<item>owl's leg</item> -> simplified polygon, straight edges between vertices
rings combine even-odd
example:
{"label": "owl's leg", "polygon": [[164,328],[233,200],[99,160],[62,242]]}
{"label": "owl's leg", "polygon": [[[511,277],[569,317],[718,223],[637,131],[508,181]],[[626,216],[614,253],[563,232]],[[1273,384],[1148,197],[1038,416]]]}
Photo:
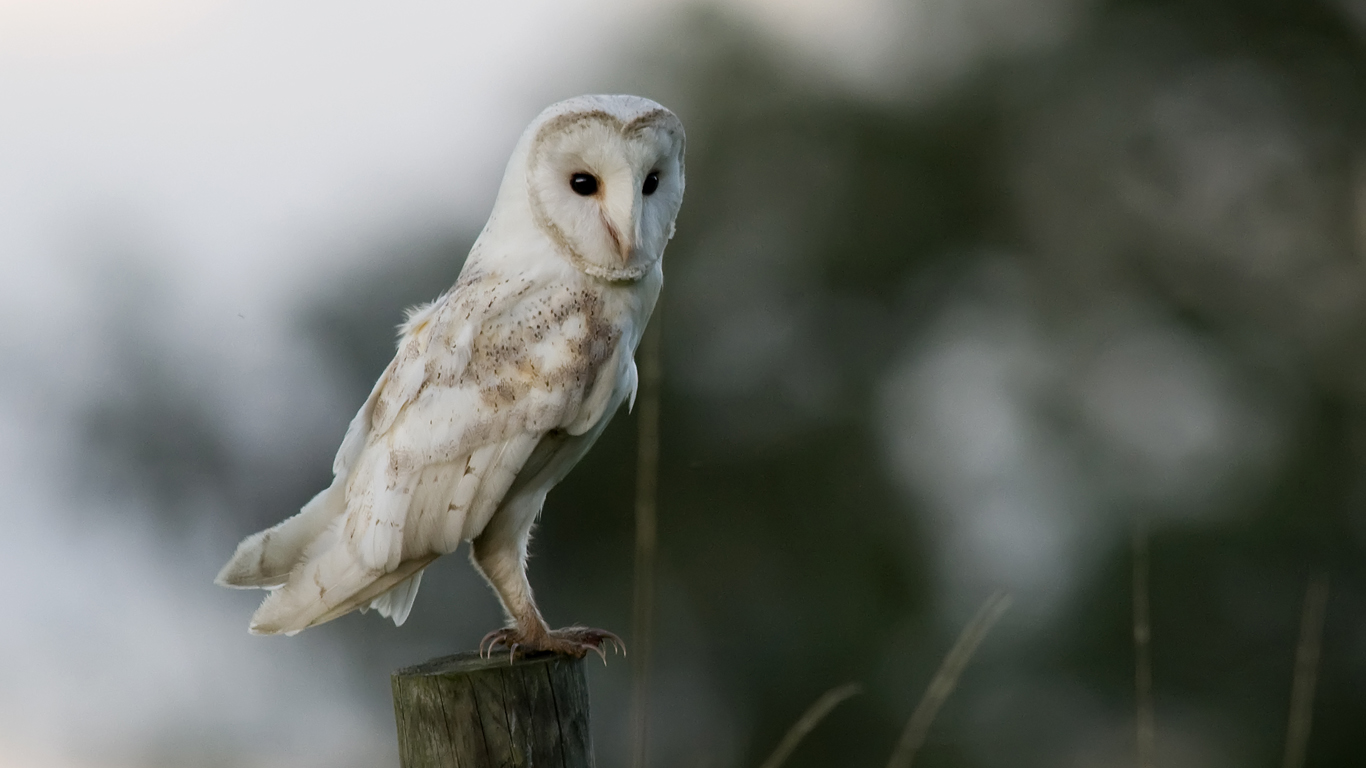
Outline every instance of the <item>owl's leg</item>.
{"label": "owl's leg", "polygon": [[522,525],[511,509],[504,509],[495,515],[483,532],[472,541],[472,561],[499,596],[511,625],[488,634],[480,643],[480,652],[490,652],[497,647],[506,647],[513,656],[520,652],[548,651],[581,657],[591,650],[604,657],[607,646],[615,646],[624,652],[624,644],[614,633],[578,626],[551,631],[537,608],[526,572],[527,548],[534,511]]}
{"label": "owl's leg", "polygon": [[526,574],[526,548],[511,542],[489,537],[487,532],[473,541],[471,558],[476,567],[497,593],[511,626],[489,635],[480,649],[497,634],[504,633],[508,639],[529,650],[550,632],[535,603],[530,584]]}

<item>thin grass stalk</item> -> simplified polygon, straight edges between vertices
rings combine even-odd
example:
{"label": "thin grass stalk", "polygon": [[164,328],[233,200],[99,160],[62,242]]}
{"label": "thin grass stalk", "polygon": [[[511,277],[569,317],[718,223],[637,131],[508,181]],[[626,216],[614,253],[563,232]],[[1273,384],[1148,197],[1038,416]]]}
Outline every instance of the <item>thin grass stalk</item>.
{"label": "thin grass stalk", "polygon": [[1313,714],[1313,705],[1321,654],[1322,640],[1329,594],[1329,576],[1320,573],[1309,582],[1304,600],[1293,680],[1283,768],[1302,768],[1306,759]]}
{"label": "thin grass stalk", "polygon": [[657,505],[661,369],[660,332],[661,318],[658,307],[642,338],[638,358],[640,365],[638,398],[637,477],[635,507],[635,563],[631,654],[632,664],[632,734],[631,751],[633,768],[645,768],[648,764],[648,706],[655,585],[655,567],[657,544]]}
{"label": "thin grass stalk", "polygon": [[1132,540],[1132,617],[1135,660],[1136,734],[1136,754],[1138,768],[1153,768],[1155,748],[1155,709],[1153,695],[1151,653],[1150,594],[1149,588],[1150,570],[1149,537],[1146,517],[1140,516],[1135,519]]}
{"label": "thin grass stalk", "polygon": [[955,689],[959,678],[979,646],[994,625],[1009,607],[1011,599],[1007,593],[996,592],[986,600],[963,630],[941,664],[907,723],[900,739],[887,764],[887,768],[911,768],[915,756],[926,740],[931,725],[939,710]]}
{"label": "thin grass stalk", "polygon": [[861,692],[861,686],[851,682],[834,688],[826,692],[814,702],[798,720],[793,724],[770,756],[761,764],[760,768],[780,768],[804,738],[839,704]]}

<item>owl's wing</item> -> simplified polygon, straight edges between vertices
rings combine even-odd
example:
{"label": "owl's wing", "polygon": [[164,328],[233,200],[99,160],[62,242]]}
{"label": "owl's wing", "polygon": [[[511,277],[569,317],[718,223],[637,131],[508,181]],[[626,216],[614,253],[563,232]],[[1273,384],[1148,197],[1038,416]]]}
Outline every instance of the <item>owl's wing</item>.
{"label": "owl's wing", "polygon": [[407,613],[422,567],[480,532],[501,503],[529,458],[550,432],[581,434],[605,417],[619,386],[624,352],[616,338],[592,360],[577,359],[577,376],[554,375],[555,367],[575,358],[566,352],[584,348],[573,340],[534,346],[514,337],[527,324],[516,301],[501,300],[499,295],[457,291],[409,319],[397,354],[349,430],[336,460],[337,481],[329,491],[340,494],[331,506],[340,512],[304,550],[281,587],[271,594],[252,618],[253,633],[292,633],[369,605],[398,620]]}

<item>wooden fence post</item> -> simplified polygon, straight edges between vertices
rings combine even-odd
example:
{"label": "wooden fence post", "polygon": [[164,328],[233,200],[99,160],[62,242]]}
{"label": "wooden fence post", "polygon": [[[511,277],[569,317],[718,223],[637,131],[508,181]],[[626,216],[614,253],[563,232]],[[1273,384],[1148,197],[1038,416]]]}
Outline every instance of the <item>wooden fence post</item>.
{"label": "wooden fence post", "polygon": [[510,662],[506,651],[485,659],[472,652],[437,659],[393,673],[392,686],[402,768],[594,768],[589,725],[589,701],[582,660],[542,652]]}

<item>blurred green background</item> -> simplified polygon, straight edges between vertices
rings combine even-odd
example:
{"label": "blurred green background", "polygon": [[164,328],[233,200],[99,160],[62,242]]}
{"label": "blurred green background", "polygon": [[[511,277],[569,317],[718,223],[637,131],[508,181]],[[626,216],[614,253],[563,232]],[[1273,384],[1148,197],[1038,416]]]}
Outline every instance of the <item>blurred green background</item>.
{"label": "blurred green background", "polygon": [[[1305,586],[1322,572],[1331,583],[1307,766],[1366,765],[1366,552],[1366,147],[1363,138],[1366,6],[1351,1],[976,2],[894,4],[872,77],[842,79],[748,15],[715,6],[678,6],[619,48],[611,66],[578,82],[585,90],[641,93],[672,107],[688,126],[687,189],[658,316],[663,336],[659,560],[651,765],[693,768],[758,765],[811,700],[847,680],[866,688],[808,736],[789,766],[881,766],[957,631],[996,588],[1015,597],[936,721],[917,766],[1135,766],[1130,534],[1137,519],[1148,520],[1158,766],[1280,765]],[[317,274],[310,294],[293,296],[280,331],[306,350],[308,375],[250,391],[228,406],[214,382],[233,375],[192,338],[163,343],[167,286],[137,259],[101,261],[102,348],[108,355],[74,421],[84,475],[77,507],[125,499],[113,525],[149,525],[166,548],[196,552],[176,573],[243,630],[255,597],[206,587],[236,539],[287,516],[329,481],[332,454],[351,416],[390,357],[404,307],[433,298],[454,281],[483,213],[444,224],[397,225],[345,247],[351,267]],[[550,622],[630,629],[636,421],[624,413],[550,499],[532,545],[531,579]],[[249,639],[272,653],[292,642],[314,677],[342,679],[363,745],[330,764],[398,764],[387,738],[390,670],[473,645],[501,620],[493,596],[459,555],[433,565],[406,626],[354,614],[291,640]],[[290,737],[256,738],[252,718],[176,720],[122,752],[121,765],[258,765],[273,740],[310,755],[310,694],[292,698]],[[627,765],[629,660],[590,667],[599,765]],[[269,677],[222,706],[250,709],[277,696]],[[256,409],[275,414],[245,439],[224,415]]]}

